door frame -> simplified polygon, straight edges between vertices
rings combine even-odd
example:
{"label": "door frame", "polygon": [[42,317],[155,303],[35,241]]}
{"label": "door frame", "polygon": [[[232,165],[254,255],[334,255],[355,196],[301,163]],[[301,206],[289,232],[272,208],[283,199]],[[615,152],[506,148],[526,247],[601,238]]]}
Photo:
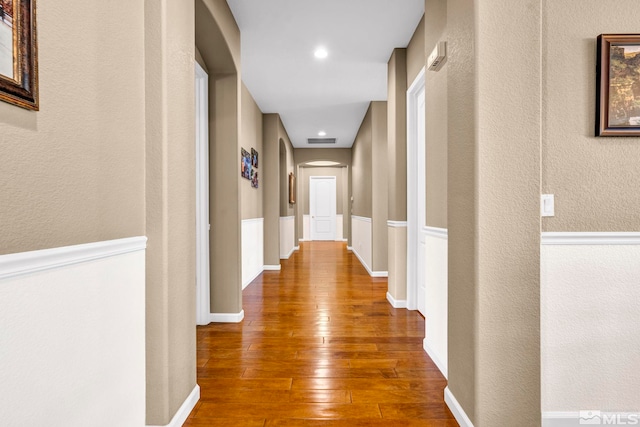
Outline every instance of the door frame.
{"label": "door frame", "polygon": [[196,262],[196,293],[197,297],[196,310],[197,325],[207,325],[211,322],[210,307],[210,233],[209,212],[210,208],[209,185],[209,122],[208,73],[195,61],[196,135]]}
{"label": "door frame", "polygon": [[[425,69],[423,68],[413,82],[407,91],[407,309],[415,311],[418,307],[417,295],[418,291],[418,269],[420,265],[418,258],[418,247],[423,230],[421,230],[419,218],[425,215],[425,203],[426,195],[424,190],[425,164],[425,156],[418,153],[425,153],[424,146],[421,151],[418,145],[417,118],[418,98],[420,94],[425,91]],[[420,185],[419,179],[422,179],[422,185]]]}
{"label": "door frame", "polygon": [[309,218],[310,222],[309,227],[309,237],[311,241],[314,241],[313,215],[316,202],[316,195],[313,187],[312,182],[316,180],[331,180],[333,183],[333,193],[334,197],[332,201],[332,225],[333,239],[335,242],[336,231],[337,209],[337,178],[334,176],[311,176],[309,179]]}

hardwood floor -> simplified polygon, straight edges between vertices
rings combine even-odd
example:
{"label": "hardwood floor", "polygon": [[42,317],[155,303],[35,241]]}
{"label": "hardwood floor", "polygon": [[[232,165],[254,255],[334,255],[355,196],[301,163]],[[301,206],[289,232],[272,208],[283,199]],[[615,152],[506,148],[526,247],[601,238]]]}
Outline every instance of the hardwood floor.
{"label": "hardwood floor", "polygon": [[409,426],[449,427],[458,426],[442,399],[446,381],[423,350],[424,320],[417,312],[392,308],[386,299],[387,280],[370,277],[355,256],[347,251],[345,243],[323,242],[307,242],[288,260],[282,260],[282,272],[265,272],[243,291],[244,321],[240,324],[212,324],[198,328],[198,383],[201,388],[201,398],[184,425],[190,427],[213,426],[281,427],[350,426]]}

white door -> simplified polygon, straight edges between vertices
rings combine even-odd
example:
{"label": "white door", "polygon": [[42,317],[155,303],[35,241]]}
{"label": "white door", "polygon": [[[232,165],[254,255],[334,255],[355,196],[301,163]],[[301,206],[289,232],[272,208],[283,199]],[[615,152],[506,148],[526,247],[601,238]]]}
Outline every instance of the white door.
{"label": "white door", "polygon": [[407,309],[418,310],[424,315],[426,310],[425,255],[426,251],[424,229],[426,222],[425,159],[425,94],[424,69],[418,76],[407,92],[407,115],[408,121],[407,138],[407,234]]}
{"label": "white door", "polygon": [[335,240],[336,216],[336,177],[310,177],[310,228],[311,240]]}
{"label": "white door", "polygon": [[196,264],[197,308],[196,318],[198,325],[205,325],[210,323],[210,274],[209,251],[209,234],[210,230],[209,217],[209,140],[208,113],[208,73],[196,62],[195,76],[196,92],[196,174]]}

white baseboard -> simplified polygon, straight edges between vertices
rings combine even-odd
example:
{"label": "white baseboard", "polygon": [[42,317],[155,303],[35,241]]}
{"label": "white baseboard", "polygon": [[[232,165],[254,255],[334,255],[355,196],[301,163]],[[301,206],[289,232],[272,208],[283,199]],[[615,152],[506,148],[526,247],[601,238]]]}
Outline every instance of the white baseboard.
{"label": "white baseboard", "polygon": [[406,308],[407,306],[407,301],[405,300],[397,300],[388,292],[387,291],[386,296],[386,297],[390,304],[395,308]]}
{"label": "white baseboard", "polygon": [[263,268],[264,271],[281,271],[281,265],[279,264],[277,265],[264,265]]}
{"label": "white baseboard", "polygon": [[334,241],[339,242],[348,242],[348,239],[337,239]]}
{"label": "white baseboard", "polygon": [[388,271],[372,271],[370,268],[359,254],[351,248],[347,247],[347,249],[353,252],[353,253],[358,259],[371,277],[388,277]]}
{"label": "white baseboard", "polygon": [[240,313],[210,313],[210,322],[215,323],[239,323],[243,320],[245,314],[243,309]]}
{"label": "white baseboard", "polygon": [[300,237],[299,242],[302,242],[311,241],[303,238],[301,238]]}
{"label": "white baseboard", "polygon": [[474,427],[472,423],[459,403],[448,387],[446,387],[444,393],[445,402],[454,416],[460,427]]}
{"label": "white baseboard", "polygon": [[429,345],[426,338],[423,341],[423,348],[428,355],[436,365],[444,377],[448,380],[448,372],[447,365],[439,358],[437,354]]}
{"label": "white baseboard", "polygon": [[353,252],[353,247],[349,246],[347,246],[347,250]]}
{"label": "white baseboard", "polygon": [[[188,417],[191,412],[196,405],[200,398],[200,389],[199,385],[196,385],[190,394],[183,403],[174,416],[170,422],[170,423],[163,427],[180,427],[184,424]],[[149,427],[162,427],[160,426],[146,426]]]}
{"label": "white baseboard", "polygon": [[289,259],[294,252],[298,249],[299,249],[299,246],[295,247],[293,247],[289,252],[288,254],[282,255],[281,253],[280,258],[281,259]]}
{"label": "white baseboard", "polygon": [[578,425],[580,418],[580,412],[542,412],[542,427],[567,427],[574,426]]}
{"label": "white baseboard", "polygon": [[251,278],[242,285],[242,290],[243,290],[260,275],[264,271],[260,270],[262,271],[257,271]]}

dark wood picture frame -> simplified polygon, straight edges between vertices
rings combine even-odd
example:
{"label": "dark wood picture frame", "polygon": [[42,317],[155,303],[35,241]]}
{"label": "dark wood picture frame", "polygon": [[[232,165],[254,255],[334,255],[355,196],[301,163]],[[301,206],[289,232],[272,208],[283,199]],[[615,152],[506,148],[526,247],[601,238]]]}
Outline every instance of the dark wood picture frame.
{"label": "dark wood picture frame", "polygon": [[294,204],[296,203],[295,196],[295,177],[293,173],[289,173],[289,204]]}
{"label": "dark wood picture frame", "polygon": [[[37,41],[36,30],[36,0],[13,0],[9,2],[13,6],[10,11],[5,11],[3,6],[0,12],[2,19],[0,25],[8,27],[13,40],[13,75],[5,75],[0,72],[0,100],[31,110],[39,110],[38,83]],[[1,5],[7,3],[0,0]]]}
{"label": "dark wood picture frame", "polygon": [[640,34],[602,34],[597,37],[596,104],[596,117],[595,136],[640,136]]}

